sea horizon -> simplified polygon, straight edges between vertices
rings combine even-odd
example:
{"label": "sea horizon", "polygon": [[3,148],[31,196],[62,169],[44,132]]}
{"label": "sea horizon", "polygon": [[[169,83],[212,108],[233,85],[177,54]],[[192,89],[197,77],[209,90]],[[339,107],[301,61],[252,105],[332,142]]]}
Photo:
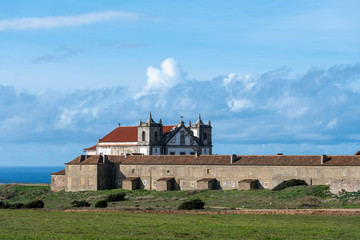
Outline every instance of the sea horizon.
{"label": "sea horizon", "polygon": [[50,174],[64,169],[64,166],[0,166],[0,183],[47,183],[47,184],[51,183],[51,176]]}

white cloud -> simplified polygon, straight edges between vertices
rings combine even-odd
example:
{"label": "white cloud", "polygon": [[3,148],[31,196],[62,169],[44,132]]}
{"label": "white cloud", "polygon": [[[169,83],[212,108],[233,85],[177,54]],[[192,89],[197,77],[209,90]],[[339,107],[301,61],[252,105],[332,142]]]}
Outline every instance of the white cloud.
{"label": "white cloud", "polygon": [[332,119],[327,125],[328,128],[333,129],[337,124],[337,119]]}
{"label": "white cloud", "polygon": [[232,99],[227,102],[229,103],[227,103],[230,109],[230,111],[237,112],[238,112],[245,109],[253,107],[253,103],[250,101],[246,99]]}
{"label": "white cloud", "polygon": [[[123,88],[87,90],[75,90],[71,92],[60,93],[53,90],[45,90],[40,94],[17,93],[12,87],[0,85],[0,127],[0,142],[46,142],[59,143],[67,141],[75,143],[86,142],[95,143],[97,138],[101,137],[117,126],[117,101],[120,106],[120,120],[122,125],[134,125],[139,118],[146,118],[148,112],[152,111],[154,119],[162,118],[164,124],[177,124],[180,114],[185,117],[184,121],[196,121],[197,115],[200,111],[204,121],[212,120],[214,146],[227,144],[252,145],[260,148],[262,144],[279,144],[284,148],[289,144],[297,145],[306,144],[315,146],[348,143],[353,143],[354,148],[347,148],[343,153],[350,154],[358,146],[360,131],[358,121],[360,110],[356,105],[360,100],[360,93],[348,88],[341,87],[341,83],[349,84],[357,80],[360,73],[360,65],[343,66],[326,69],[313,69],[297,77],[290,78],[283,74],[266,73],[253,77],[242,77],[235,75],[225,75],[206,81],[186,81],[185,73],[174,59],[166,59],[159,68],[149,67],[147,84],[137,99]],[[279,149],[278,152],[291,153],[290,149]],[[305,153],[315,153],[307,149]],[[240,153],[237,148],[234,153]]]}
{"label": "white cloud", "polygon": [[138,20],[140,16],[136,13],[121,11],[105,11],[103,12],[97,12],[78,15],[70,16],[53,16],[41,17],[23,18],[19,18],[7,20],[0,20],[0,31],[13,30],[39,29],[43,29],[63,27],[68,27],[82,25],[90,24],[98,22],[108,21],[115,20],[124,20],[133,21]]}
{"label": "white cloud", "polygon": [[182,67],[172,58],[166,58],[161,64],[160,69],[156,68],[152,66],[148,67],[147,72],[148,79],[146,84],[144,88],[143,88],[141,92],[135,95],[135,100],[143,96],[150,94],[161,94],[165,92],[170,88],[177,84],[182,82],[185,80],[186,74],[182,69]]}

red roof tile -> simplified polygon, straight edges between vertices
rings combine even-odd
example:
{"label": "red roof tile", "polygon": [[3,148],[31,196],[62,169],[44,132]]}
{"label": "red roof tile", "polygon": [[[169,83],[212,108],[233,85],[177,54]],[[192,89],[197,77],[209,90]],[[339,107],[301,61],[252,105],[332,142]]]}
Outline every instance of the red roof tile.
{"label": "red roof tile", "polygon": [[163,126],[163,134],[165,134],[169,133],[171,129],[177,126],[178,125],[165,125],[167,126]]}
{"label": "red roof tile", "polygon": [[134,126],[121,126],[116,128],[100,140],[100,142],[137,142],[138,138],[138,127]]}
{"label": "red roof tile", "polygon": [[83,149],[86,150],[96,150],[96,145],[93,146],[88,148]]}
{"label": "red roof tile", "polygon": [[53,173],[50,174],[53,175],[65,175],[65,169],[61,170],[57,172]]}
{"label": "red roof tile", "polygon": [[[138,140],[138,127],[136,126],[121,126],[116,128],[108,134],[101,139],[100,138],[100,142],[137,142]],[[167,125],[163,126],[163,134],[170,132],[170,130],[174,127],[176,127],[176,125]],[[93,146],[93,147],[85,149],[86,150],[96,149],[96,146]]]}
{"label": "red roof tile", "polygon": [[[131,155],[126,157],[122,155],[105,155],[105,162],[108,163],[130,165],[256,165],[279,166],[321,166],[319,165],[328,166],[360,166],[360,155],[336,156],[327,156],[323,164],[321,164],[322,155],[237,155],[233,163],[231,163],[232,155],[202,155],[198,156],[190,155]],[[82,155],[66,164],[95,164],[103,162],[103,157],[99,155],[94,155],[88,156]]]}

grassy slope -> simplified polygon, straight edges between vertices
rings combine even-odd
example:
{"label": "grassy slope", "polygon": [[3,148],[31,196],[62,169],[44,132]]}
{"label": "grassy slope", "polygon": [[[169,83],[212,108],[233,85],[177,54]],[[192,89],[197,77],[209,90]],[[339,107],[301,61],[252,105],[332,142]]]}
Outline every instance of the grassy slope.
{"label": "grassy slope", "polygon": [[359,222],[359,217],[347,216],[300,216],[278,215],[211,215],[136,213],[106,213],[41,211],[21,210],[0,210],[0,239],[360,239],[360,230],[356,227]]}
{"label": "grassy slope", "polygon": [[71,208],[71,202],[74,200],[88,200],[93,206],[96,201],[103,199],[110,193],[123,192],[127,193],[127,201],[109,203],[109,208],[130,209],[143,209],[150,208],[159,210],[170,209],[175,209],[185,200],[192,198],[200,198],[206,202],[206,208],[210,209],[225,208],[280,208],[333,208],[360,207],[360,193],[345,194],[339,197],[335,197],[328,193],[328,186],[300,186],[288,188],[281,191],[276,192],[268,190],[242,191],[235,190],[219,191],[181,191],[161,192],[142,190],[129,191],[120,189],[97,191],[71,192],[51,192],[48,186],[16,186],[0,185],[0,200],[11,203],[20,202],[25,203],[32,200],[39,199],[44,200],[46,209],[60,209]]}

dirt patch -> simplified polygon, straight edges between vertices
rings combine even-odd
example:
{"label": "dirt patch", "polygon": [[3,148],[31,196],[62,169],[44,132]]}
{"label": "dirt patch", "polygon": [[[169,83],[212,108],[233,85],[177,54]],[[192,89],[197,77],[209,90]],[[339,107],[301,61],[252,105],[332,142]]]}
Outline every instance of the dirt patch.
{"label": "dirt patch", "polygon": [[211,211],[191,211],[169,210],[122,210],[100,209],[68,209],[64,212],[103,212],[138,213],[155,213],[178,214],[251,214],[274,215],[332,215],[355,216],[360,216],[360,209],[251,209],[233,210]]}

